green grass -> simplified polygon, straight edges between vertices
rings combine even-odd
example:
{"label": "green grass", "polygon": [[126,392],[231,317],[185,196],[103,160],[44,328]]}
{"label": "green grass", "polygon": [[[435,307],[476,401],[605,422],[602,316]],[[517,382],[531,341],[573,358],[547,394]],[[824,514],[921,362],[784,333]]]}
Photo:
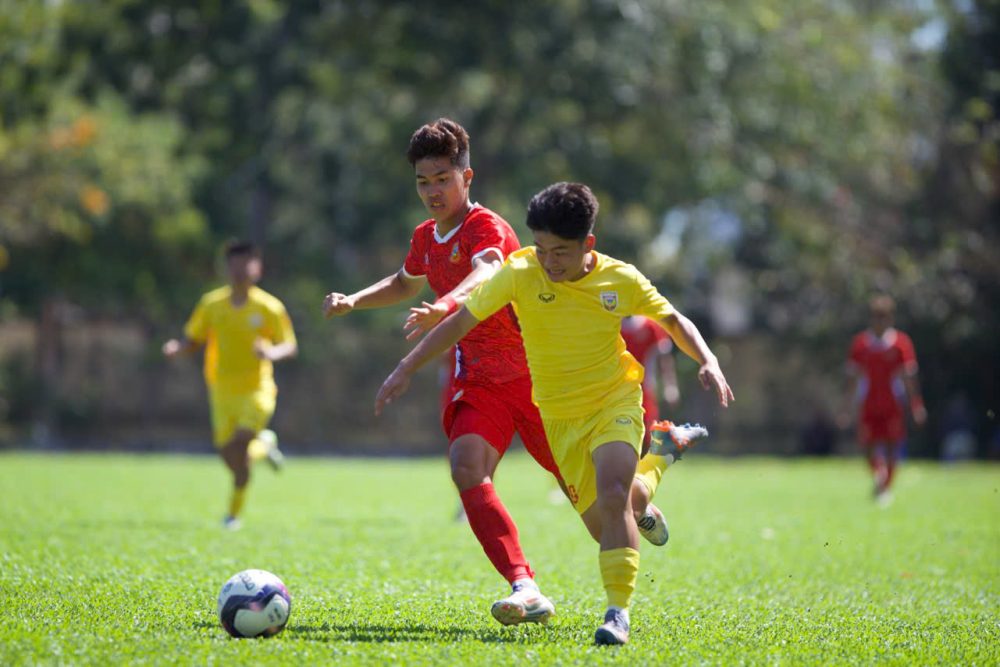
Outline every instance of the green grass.
{"label": "green grass", "polygon": [[[499,627],[488,613],[490,603],[508,591],[465,525],[451,521],[457,503],[443,460],[294,459],[280,476],[256,469],[242,531],[228,534],[219,528],[228,482],[222,463],[211,457],[6,454],[0,460],[0,664],[133,664],[533,664],[897,664],[1000,665],[1000,467],[905,463],[891,508],[879,511],[869,499],[867,477],[860,461],[725,460],[690,457],[668,473],[656,499],[671,521],[671,542],[659,549],[645,545],[632,615],[632,643],[619,649],[590,645],[604,605],[595,546],[568,505],[549,504],[551,485],[524,455],[513,455],[501,465],[498,486],[521,530],[522,542],[559,614],[548,627]],[[250,566],[280,575],[294,596],[291,619],[284,633],[270,640],[230,640],[215,618],[215,595],[230,575]]]}

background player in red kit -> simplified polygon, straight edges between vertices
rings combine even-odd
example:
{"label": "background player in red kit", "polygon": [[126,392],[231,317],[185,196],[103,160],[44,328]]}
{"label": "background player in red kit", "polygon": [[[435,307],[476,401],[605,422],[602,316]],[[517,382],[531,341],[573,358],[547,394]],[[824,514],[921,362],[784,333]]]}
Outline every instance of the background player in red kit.
{"label": "background player in red kit", "polygon": [[915,424],[922,425],[926,420],[926,412],[917,381],[918,367],[913,343],[907,334],[893,327],[895,304],[890,296],[878,295],[869,300],[870,328],[855,335],[849,353],[848,369],[851,376],[849,400],[855,401],[858,407],[858,439],[865,451],[874,479],[875,500],[886,503],[891,499],[889,492],[906,433],[902,403],[907,399]]}
{"label": "background player in red kit", "polygon": [[[452,478],[457,487],[470,526],[496,570],[512,584],[512,594],[494,604],[490,612],[502,623],[545,622],[555,612],[552,603],[540,593],[519,542],[517,528],[493,487],[492,477],[516,430],[528,451],[542,467],[558,477],[538,410],[531,400],[530,376],[514,312],[509,306],[479,324],[456,347],[456,374],[451,383],[452,395],[441,415],[448,442]],[[414,339],[430,329],[464,302],[470,291],[497,271],[509,253],[521,247],[515,233],[498,214],[469,200],[469,191],[474,171],[470,168],[468,135],[460,125],[444,118],[419,128],[411,138],[407,156],[415,171],[418,195],[432,217],[415,228],[403,269],[354,294],[330,293],[323,302],[326,316],[345,314],[356,308],[378,308],[414,297],[428,282],[438,299],[412,309],[404,327]]]}
{"label": "background player in red kit", "polygon": [[[630,316],[623,319],[621,325],[621,335],[625,342],[627,351],[643,366],[646,372],[642,386],[645,433],[643,443],[643,452],[648,451],[653,423],[659,419],[659,398],[656,391],[658,380],[663,398],[672,408],[678,405],[680,397],[674,362],[671,352],[673,347],[672,341],[664,329],[654,321],[643,316]],[[651,372],[655,367],[656,373]]]}

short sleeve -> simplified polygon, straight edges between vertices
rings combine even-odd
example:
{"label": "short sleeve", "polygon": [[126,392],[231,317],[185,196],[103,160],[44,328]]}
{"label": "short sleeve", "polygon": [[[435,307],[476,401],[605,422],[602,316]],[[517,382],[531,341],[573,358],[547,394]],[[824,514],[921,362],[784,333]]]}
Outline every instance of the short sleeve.
{"label": "short sleeve", "polygon": [[467,234],[468,256],[473,260],[494,251],[502,262],[507,256],[505,249],[510,241],[509,226],[500,218],[494,215],[488,215],[469,229]]}
{"label": "short sleeve", "polygon": [[420,228],[418,228],[411,237],[410,248],[404,262],[403,269],[408,276],[423,276],[427,274],[427,270],[426,257],[427,249],[421,241]]}
{"label": "short sleeve", "polygon": [[466,300],[464,306],[477,320],[483,321],[512,301],[515,295],[515,271],[509,260],[493,276],[476,287]]}
{"label": "short sleeve", "polygon": [[862,335],[858,335],[853,338],[848,356],[848,360],[849,364],[859,367],[863,366],[865,348],[863,336]]}
{"label": "short sleeve", "polygon": [[674,313],[675,309],[669,301],[659,293],[655,286],[643,275],[635,270],[636,288],[633,312],[628,314],[641,315],[658,320],[665,318]]}
{"label": "short sleeve", "polygon": [[296,339],[291,320],[284,305],[279,302],[272,307],[268,309],[270,336],[271,342],[279,344],[284,343],[295,343]]}
{"label": "short sleeve", "polygon": [[205,299],[201,299],[184,327],[184,334],[190,340],[200,343],[204,343],[207,339],[209,334],[210,324],[208,316],[208,310]]}

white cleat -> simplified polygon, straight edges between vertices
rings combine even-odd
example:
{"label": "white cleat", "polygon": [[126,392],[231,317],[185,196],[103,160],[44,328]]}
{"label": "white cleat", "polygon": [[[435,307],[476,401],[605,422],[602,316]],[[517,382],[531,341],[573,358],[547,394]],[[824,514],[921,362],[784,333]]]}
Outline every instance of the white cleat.
{"label": "white cleat", "polygon": [[223,529],[231,531],[235,531],[239,530],[243,526],[239,518],[227,515],[223,520]]}
{"label": "white cleat", "polygon": [[595,644],[600,645],[622,645],[628,643],[630,629],[628,617],[621,609],[609,609],[606,613],[603,624],[597,630],[595,634]]}
{"label": "white cleat", "polygon": [[284,464],[284,456],[278,446],[278,439],[276,433],[270,429],[264,429],[257,434],[257,439],[264,443],[267,448],[267,462],[276,473],[281,470]]}
{"label": "white cleat", "polygon": [[677,425],[667,420],[653,422],[651,429],[651,444],[649,453],[666,457],[669,465],[681,458],[682,454],[699,440],[708,437],[708,430],[699,424],[688,424]]}
{"label": "white cleat", "polygon": [[555,612],[553,603],[542,594],[534,583],[515,584],[513,592],[509,596],[494,603],[491,608],[491,613],[497,621],[504,625],[514,625],[527,622],[546,624]]}
{"label": "white cleat", "polygon": [[669,538],[668,526],[662,512],[653,504],[649,503],[643,515],[636,521],[639,532],[641,536],[654,545],[658,546],[662,546],[666,544]]}

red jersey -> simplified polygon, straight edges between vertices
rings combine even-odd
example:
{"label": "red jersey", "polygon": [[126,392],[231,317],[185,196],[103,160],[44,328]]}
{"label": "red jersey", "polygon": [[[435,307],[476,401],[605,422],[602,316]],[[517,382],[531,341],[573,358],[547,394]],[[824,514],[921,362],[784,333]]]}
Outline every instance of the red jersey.
{"label": "red jersey", "polygon": [[[476,204],[460,225],[442,237],[437,233],[435,219],[426,220],[415,229],[403,269],[409,276],[426,276],[430,286],[438,298],[452,291],[472,270],[474,260],[494,250],[504,259],[521,246],[511,226],[496,213]],[[529,374],[519,328],[512,308],[508,305],[476,326],[458,343],[456,356],[457,380],[481,384],[505,383]]]}
{"label": "red jersey", "polygon": [[905,388],[902,382],[902,374],[916,372],[917,364],[914,348],[909,335],[890,327],[880,338],[869,330],[856,334],[852,341],[848,362],[863,376],[860,385],[862,405],[861,412],[862,418],[882,418],[901,414]]}
{"label": "red jersey", "polygon": [[[637,361],[645,367],[653,350],[659,350],[669,353],[671,344],[670,338],[665,329],[653,320],[646,317],[638,316],[622,319],[621,335],[625,342],[627,350]],[[652,379],[647,376],[647,382]]]}

